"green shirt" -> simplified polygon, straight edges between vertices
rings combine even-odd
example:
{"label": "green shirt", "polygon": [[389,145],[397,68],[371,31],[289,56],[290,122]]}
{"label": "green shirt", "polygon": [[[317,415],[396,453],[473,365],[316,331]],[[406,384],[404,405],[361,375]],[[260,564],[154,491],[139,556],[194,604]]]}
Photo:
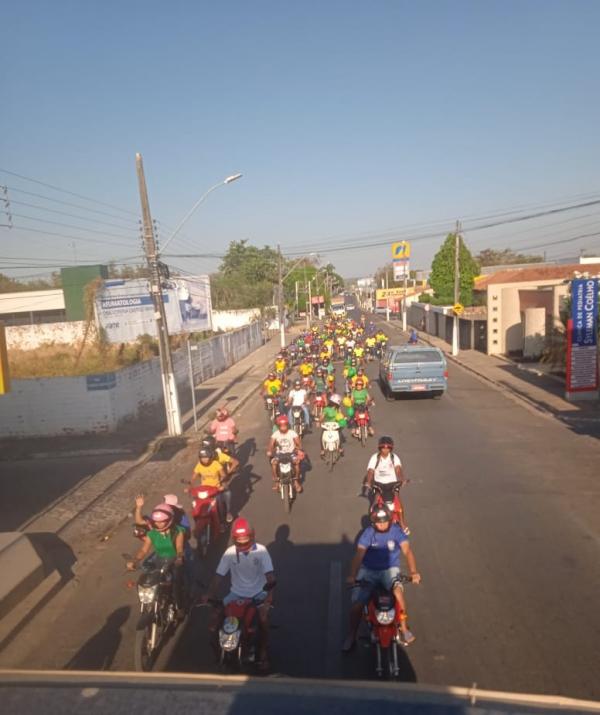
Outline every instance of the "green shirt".
{"label": "green shirt", "polygon": [[361,390],[356,389],[352,391],[352,395],[353,401],[355,405],[363,405],[367,403],[369,395],[368,396],[368,391],[365,387]]}
{"label": "green shirt", "polygon": [[326,406],[323,410],[323,421],[336,421],[338,411],[337,407],[330,406]]}
{"label": "green shirt", "polygon": [[185,529],[181,525],[176,525],[175,527],[165,532],[161,532],[151,529],[147,534],[151,541],[154,551],[159,558],[169,559],[177,557],[175,542],[176,538],[179,533],[185,533]]}

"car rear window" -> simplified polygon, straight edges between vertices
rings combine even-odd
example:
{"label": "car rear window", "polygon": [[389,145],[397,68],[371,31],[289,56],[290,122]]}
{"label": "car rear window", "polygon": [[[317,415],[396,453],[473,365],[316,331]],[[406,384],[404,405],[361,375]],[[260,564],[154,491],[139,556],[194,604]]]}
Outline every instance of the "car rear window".
{"label": "car rear window", "polygon": [[398,352],[394,354],[393,364],[427,363],[438,363],[443,361],[440,355],[437,351],[413,350],[403,352]]}

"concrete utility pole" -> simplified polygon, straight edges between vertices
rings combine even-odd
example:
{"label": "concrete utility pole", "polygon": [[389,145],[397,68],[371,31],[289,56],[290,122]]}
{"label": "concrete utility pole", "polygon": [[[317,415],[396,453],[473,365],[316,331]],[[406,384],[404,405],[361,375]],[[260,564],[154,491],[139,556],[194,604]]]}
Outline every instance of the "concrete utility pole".
{"label": "concrete utility pole", "polygon": [[406,271],[404,273],[403,290],[403,294],[402,325],[402,329],[405,333],[407,330],[407,280],[408,276]]}
{"label": "concrete utility pole", "polygon": [[169,436],[178,436],[182,434],[181,416],[176,383],[174,376],[166,316],[161,285],[160,267],[149,203],[141,153],[136,153],[136,166],[142,213],[144,244],[145,253],[148,265],[151,294],[154,306],[158,340],[163,390],[168,430]]}
{"label": "concrete utility pole", "polygon": [[[387,322],[391,321],[390,320],[389,299],[389,297],[386,291],[386,321]],[[386,270],[385,279],[385,288],[387,292],[389,286],[389,279],[388,275],[389,271]]]}
{"label": "concrete utility pole", "polygon": [[284,348],[286,344],[285,329],[285,316],[284,299],[283,276],[283,260],[280,246],[279,243],[277,247],[278,257],[278,315],[280,334],[280,344],[281,348]]}
{"label": "concrete utility pole", "polygon": [[[459,258],[460,244],[460,222],[456,221],[455,240],[454,281],[454,305],[459,304],[460,292],[460,262]],[[452,355],[455,356],[459,354],[459,317],[455,311],[453,321],[452,346]]]}
{"label": "concrete utility pole", "polygon": [[308,281],[308,304],[307,309],[308,323],[307,327],[310,329],[312,326],[312,305],[311,278]]}

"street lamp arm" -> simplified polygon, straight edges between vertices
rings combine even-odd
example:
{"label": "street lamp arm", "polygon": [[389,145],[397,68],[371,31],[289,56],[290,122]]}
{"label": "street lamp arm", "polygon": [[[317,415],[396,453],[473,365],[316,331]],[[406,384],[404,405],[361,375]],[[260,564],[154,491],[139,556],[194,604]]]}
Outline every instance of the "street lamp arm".
{"label": "street lamp arm", "polygon": [[312,253],[307,256],[303,256],[296,261],[295,262],[286,274],[282,277],[282,281],[284,281],[295,269],[301,262],[306,260],[308,256],[316,255],[318,254],[312,254]]}
{"label": "street lamp arm", "polygon": [[208,196],[208,195],[221,186],[226,185],[242,177],[242,174],[235,174],[216,184],[207,190],[198,200],[178,225],[161,248],[162,253],[184,225],[189,219],[199,206]]}

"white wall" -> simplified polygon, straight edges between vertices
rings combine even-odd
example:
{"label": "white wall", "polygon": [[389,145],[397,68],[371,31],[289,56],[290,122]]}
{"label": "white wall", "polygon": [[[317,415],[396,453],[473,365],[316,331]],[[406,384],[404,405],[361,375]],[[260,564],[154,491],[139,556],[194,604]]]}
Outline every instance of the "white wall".
{"label": "white wall", "polygon": [[251,309],[249,310],[212,311],[212,330],[216,332],[232,330],[249,324],[260,319],[260,309]]}
{"label": "white wall", "polygon": [[[72,344],[82,339],[84,335],[86,323],[85,321],[74,321],[72,322],[60,322],[29,325],[9,326],[5,327],[8,349],[15,349],[30,350],[49,343],[61,343]],[[95,325],[90,326],[91,333],[89,337],[95,337]]]}
{"label": "white wall", "polygon": [[[160,362],[155,358],[119,371],[95,376],[18,379],[12,381],[11,392],[0,396],[0,437],[30,437],[109,432],[116,430],[121,422],[137,418],[144,408],[163,402]],[[260,322],[256,322],[243,328],[216,336],[197,344],[197,350],[192,351],[192,367],[195,385],[221,372],[262,345],[263,339]],[[187,349],[183,348],[172,354],[176,380],[180,388],[188,389],[188,366]]]}

